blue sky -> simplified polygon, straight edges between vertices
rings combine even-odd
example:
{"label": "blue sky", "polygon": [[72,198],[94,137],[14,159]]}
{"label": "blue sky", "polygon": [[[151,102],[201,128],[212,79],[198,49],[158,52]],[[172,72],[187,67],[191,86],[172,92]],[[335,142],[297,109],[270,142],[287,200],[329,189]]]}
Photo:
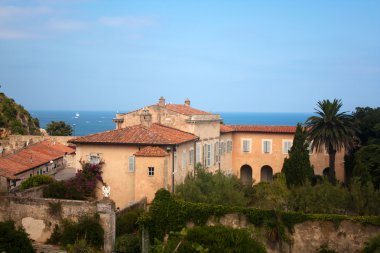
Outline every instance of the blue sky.
{"label": "blue sky", "polygon": [[1,90],[30,110],[113,110],[126,111],[157,102],[159,96],[164,96],[169,103],[182,103],[188,96],[195,107],[210,111],[271,112],[312,112],[318,100],[338,98],[342,99],[345,110],[351,111],[358,106],[380,107],[380,1],[321,0],[317,1],[207,1],[163,1],[102,1],[80,0],[0,0],[0,78]]}

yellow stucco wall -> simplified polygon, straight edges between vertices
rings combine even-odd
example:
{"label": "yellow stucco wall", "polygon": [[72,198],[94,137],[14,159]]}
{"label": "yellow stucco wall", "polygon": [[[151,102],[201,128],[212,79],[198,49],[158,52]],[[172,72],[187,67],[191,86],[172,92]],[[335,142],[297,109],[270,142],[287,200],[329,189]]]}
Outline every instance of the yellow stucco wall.
{"label": "yellow stucco wall", "polygon": [[[77,144],[77,168],[81,169],[79,162],[80,160],[87,161],[88,157],[91,153],[99,153],[103,161],[105,162],[103,168],[103,181],[111,187],[111,191],[110,198],[116,203],[116,207],[122,208],[128,205],[129,202],[135,201],[135,173],[128,171],[129,163],[128,158],[138,151],[138,146],[114,145],[85,145]],[[97,198],[102,198],[102,194],[101,185],[98,185],[97,194]]]}
{"label": "yellow stucco wall", "polygon": [[[233,173],[239,177],[240,177],[240,170],[243,165],[249,165],[252,169],[252,176],[255,183],[260,182],[261,168],[266,165],[270,166],[273,170],[273,174],[281,172],[284,160],[288,155],[283,153],[283,141],[286,140],[293,141],[294,135],[292,134],[282,134],[260,133],[233,133],[233,142],[232,163]],[[329,166],[328,163],[328,155],[324,152],[316,153],[318,152],[313,152],[310,156],[310,160],[315,169],[315,174],[322,175],[324,169]],[[336,155],[336,176],[339,181],[344,181],[344,152],[342,151]],[[263,152],[263,145],[262,143],[264,139],[272,141],[272,148],[271,153],[267,154]],[[242,152],[242,145],[243,139],[247,139],[251,140],[251,152]]]}
{"label": "yellow stucco wall", "polygon": [[[170,185],[169,186],[168,169],[168,164],[166,164],[170,158],[168,157],[136,157],[135,186],[135,200],[138,201],[146,196],[149,204],[154,198],[156,191],[161,188],[169,189]],[[154,175],[150,176],[148,172],[149,167],[154,167]]]}

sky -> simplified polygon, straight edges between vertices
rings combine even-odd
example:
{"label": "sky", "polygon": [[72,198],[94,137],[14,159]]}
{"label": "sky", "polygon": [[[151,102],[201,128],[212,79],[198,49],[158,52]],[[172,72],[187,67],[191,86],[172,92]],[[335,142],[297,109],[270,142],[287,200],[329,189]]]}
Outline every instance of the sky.
{"label": "sky", "polygon": [[30,110],[63,110],[126,111],[157,103],[160,96],[164,96],[169,103],[182,103],[188,97],[193,107],[213,112],[313,112],[318,100],[340,98],[343,103],[343,110],[351,111],[360,106],[379,107],[380,100],[380,1],[360,0],[277,1],[209,0],[100,1],[94,0],[0,0],[0,90]]}

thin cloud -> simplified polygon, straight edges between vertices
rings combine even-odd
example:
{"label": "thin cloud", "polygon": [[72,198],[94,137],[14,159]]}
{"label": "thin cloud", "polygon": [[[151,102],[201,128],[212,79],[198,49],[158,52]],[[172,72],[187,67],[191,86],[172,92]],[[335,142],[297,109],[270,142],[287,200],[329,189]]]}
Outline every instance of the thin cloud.
{"label": "thin cloud", "polygon": [[11,40],[30,39],[37,38],[37,35],[28,32],[22,31],[12,30],[0,29],[0,40]]}
{"label": "thin cloud", "polygon": [[82,30],[88,27],[88,25],[86,22],[73,20],[53,20],[48,23],[49,30],[50,29],[52,29],[54,31],[75,31]]}
{"label": "thin cloud", "polygon": [[136,29],[151,26],[155,24],[157,22],[151,17],[139,17],[125,16],[123,17],[103,17],[99,19],[99,22],[104,25],[108,26],[117,27],[126,27],[132,29]]}
{"label": "thin cloud", "polygon": [[7,6],[0,6],[0,20],[14,20],[22,18],[26,18],[32,16],[47,14],[51,12],[51,8],[43,6],[35,7],[27,7]]}

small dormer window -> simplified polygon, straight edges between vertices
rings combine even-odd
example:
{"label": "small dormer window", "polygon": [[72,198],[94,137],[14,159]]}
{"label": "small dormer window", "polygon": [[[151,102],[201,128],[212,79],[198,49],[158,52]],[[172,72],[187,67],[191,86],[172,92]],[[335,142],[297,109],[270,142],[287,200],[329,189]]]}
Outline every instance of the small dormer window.
{"label": "small dormer window", "polygon": [[154,176],[154,167],[148,167],[148,176]]}

